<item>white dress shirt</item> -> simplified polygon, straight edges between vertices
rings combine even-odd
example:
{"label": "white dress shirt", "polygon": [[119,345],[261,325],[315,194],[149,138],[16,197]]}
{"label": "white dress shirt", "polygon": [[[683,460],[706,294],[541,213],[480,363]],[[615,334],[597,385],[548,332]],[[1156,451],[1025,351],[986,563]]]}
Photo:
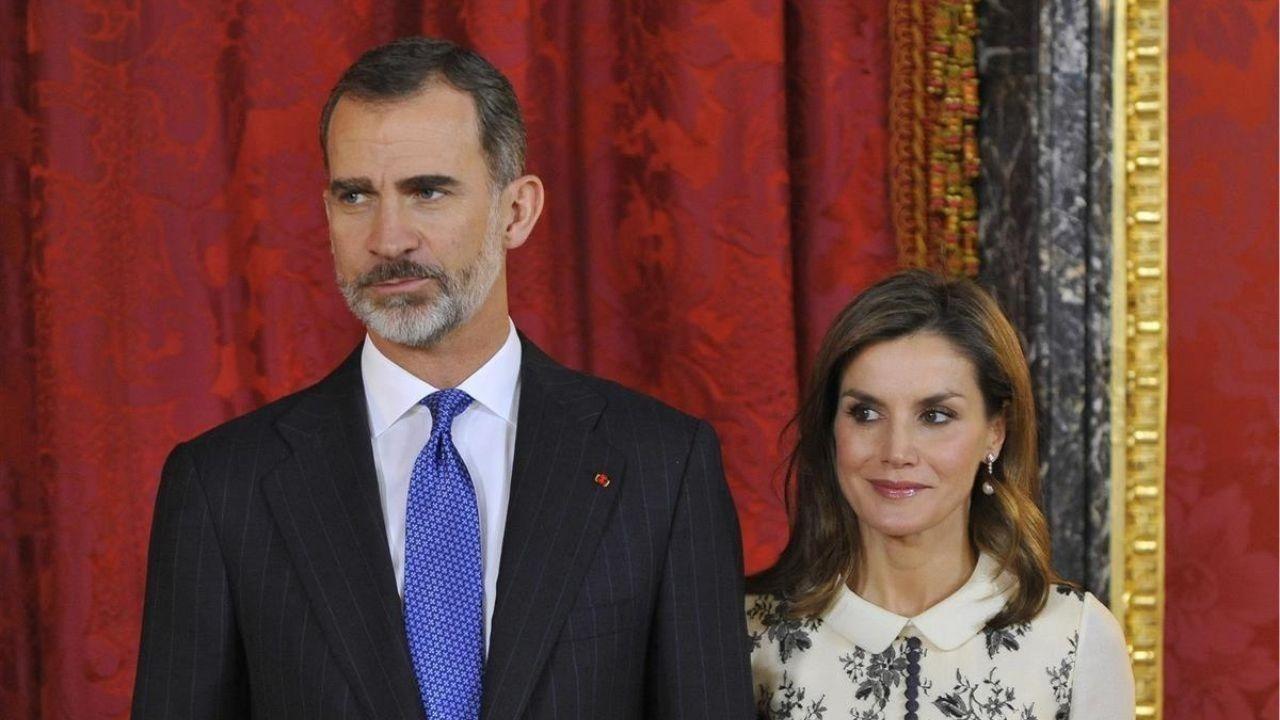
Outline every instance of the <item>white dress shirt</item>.
{"label": "white dress shirt", "polygon": [[[770,719],[807,717],[815,700],[836,716],[888,720],[905,717],[908,708],[905,690],[907,637],[921,639],[920,676],[917,715],[921,720],[952,717],[1069,718],[1073,720],[1131,720],[1134,716],[1134,682],[1124,636],[1117,620],[1093,595],[1060,585],[1051,586],[1046,607],[1028,623],[991,631],[984,626],[1004,605],[1013,586],[1010,574],[1000,574],[997,559],[982,553],[970,579],[952,595],[914,618],[900,616],[869,602],[844,586],[831,606],[820,616],[797,620],[788,617],[776,596],[746,596],[748,627],[754,646],[751,659],[757,704]],[[1005,708],[997,712],[984,706],[989,703]]]}
{"label": "white dress shirt", "polygon": [[[452,439],[474,483],[479,514],[485,598],[485,645],[488,649],[509,494],[519,400],[519,375],[523,351],[513,323],[509,320],[509,333],[503,346],[484,364],[458,386],[474,400],[453,422]],[[361,368],[368,409],[374,459],[388,542],[397,587],[403,599],[406,511],[410,479],[414,462],[430,436],[432,425],[431,412],[419,401],[438,390],[391,361],[366,337],[362,352]]]}

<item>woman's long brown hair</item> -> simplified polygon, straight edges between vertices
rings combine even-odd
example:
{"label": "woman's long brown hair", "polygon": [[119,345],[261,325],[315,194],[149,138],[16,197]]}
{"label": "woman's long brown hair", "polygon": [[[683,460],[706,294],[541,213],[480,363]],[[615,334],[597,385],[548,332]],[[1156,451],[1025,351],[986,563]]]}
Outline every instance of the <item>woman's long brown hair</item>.
{"label": "woman's long brown hair", "polygon": [[988,496],[979,491],[980,478],[975,474],[969,522],[969,539],[977,549],[993,556],[1018,581],[1010,600],[987,625],[994,628],[1030,621],[1045,605],[1053,575],[1047,524],[1037,502],[1040,495],[1035,412],[1028,368],[1017,333],[992,297],[970,280],[945,278],[919,269],[893,274],[862,293],[838,315],[820,347],[805,396],[794,420],[796,443],[787,463],[786,493],[791,532],[786,546],[774,566],[747,579],[748,592],[785,596],[791,615],[818,615],[832,603],[842,584],[857,578],[860,554],[858,520],[841,490],[836,472],[833,428],[841,376],[851,361],[870,345],[918,333],[932,333],[946,339],[973,364],[988,418],[1003,413],[1007,436],[994,469],[995,494]]}

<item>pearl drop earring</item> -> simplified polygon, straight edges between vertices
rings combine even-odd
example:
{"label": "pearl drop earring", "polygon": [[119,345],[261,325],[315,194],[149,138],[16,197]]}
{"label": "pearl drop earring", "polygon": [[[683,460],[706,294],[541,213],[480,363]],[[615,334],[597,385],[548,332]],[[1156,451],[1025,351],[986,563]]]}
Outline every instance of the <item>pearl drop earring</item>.
{"label": "pearl drop earring", "polygon": [[991,481],[994,477],[993,466],[997,456],[993,453],[988,453],[985,459],[988,477],[982,482],[981,489],[984,494],[989,496],[995,494],[995,488]]}

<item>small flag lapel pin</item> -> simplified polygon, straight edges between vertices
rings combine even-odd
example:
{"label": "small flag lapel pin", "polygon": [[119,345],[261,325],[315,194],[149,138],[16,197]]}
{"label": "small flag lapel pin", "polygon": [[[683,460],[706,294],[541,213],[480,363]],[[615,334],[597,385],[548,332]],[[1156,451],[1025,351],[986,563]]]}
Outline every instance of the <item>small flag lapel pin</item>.
{"label": "small flag lapel pin", "polygon": [[610,484],[610,479],[607,474],[601,473],[595,474],[594,481],[595,483],[602,488],[607,488]]}

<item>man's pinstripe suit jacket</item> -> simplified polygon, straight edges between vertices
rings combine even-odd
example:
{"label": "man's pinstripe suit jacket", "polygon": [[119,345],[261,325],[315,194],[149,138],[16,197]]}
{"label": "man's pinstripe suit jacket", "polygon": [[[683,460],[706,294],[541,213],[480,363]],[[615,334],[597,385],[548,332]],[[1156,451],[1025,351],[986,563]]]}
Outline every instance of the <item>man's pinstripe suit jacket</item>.
{"label": "man's pinstripe suit jacket", "polygon": [[[562,368],[525,339],[512,485],[484,683],[483,719],[546,718],[746,718],[753,715],[743,606],[740,536],[714,433],[708,425],[625,388]],[[149,556],[144,620],[133,711],[134,718],[422,718],[381,513],[357,351],[319,384],[247,414],[175,448],[166,464],[157,500]],[[609,476],[607,487],[593,480],[598,472]]]}

